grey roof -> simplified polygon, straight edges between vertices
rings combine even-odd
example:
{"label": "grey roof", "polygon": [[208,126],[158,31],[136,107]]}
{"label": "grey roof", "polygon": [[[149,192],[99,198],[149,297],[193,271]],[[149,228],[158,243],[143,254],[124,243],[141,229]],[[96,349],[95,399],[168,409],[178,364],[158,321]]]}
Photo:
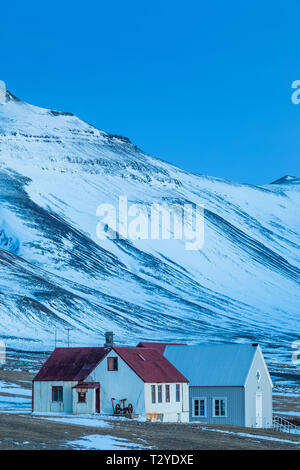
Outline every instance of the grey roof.
{"label": "grey roof", "polygon": [[198,345],[200,346],[167,345],[164,354],[167,359],[190,381],[190,386],[244,386],[258,345],[246,344],[220,344],[214,345],[210,344]]}

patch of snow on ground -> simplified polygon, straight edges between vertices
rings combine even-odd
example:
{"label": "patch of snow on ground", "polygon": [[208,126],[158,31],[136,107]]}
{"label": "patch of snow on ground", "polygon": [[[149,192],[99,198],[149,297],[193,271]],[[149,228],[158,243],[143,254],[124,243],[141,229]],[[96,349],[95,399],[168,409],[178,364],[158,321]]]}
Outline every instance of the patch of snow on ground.
{"label": "patch of snow on ground", "polygon": [[75,425],[92,427],[107,428],[111,427],[111,424],[104,421],[104,420],[94,417],[88,417],[80,416],[81,415],[74,417],[73,416],[69,417],[43,417],[39,418],[42,419],[59,422],[66,424],[70,424]]}
{"label": "patch of snow on ground", "polygon": [[144,448],[144,446],[126,441],[125,440],[108,435],[101,435],[96,434],[92,435],[86,436],[78,440],[74,441],[70,441],[66,444],[70,447],[77,449],[92,450],[129,450],[134,449],[136,450]]}
{"label": "patch of snow on ground", "polygon": [[272,437],[273,436],[268,436],[252,434],[248,433],[236,432],[224,430],[212,428],[202,427],[204,426],[197,426],[201,429],[205,431],[219,432],[220,433],[232,435],[237,436],[245,437],[253,439],[264,440],[279,442],[285,443],[289,443],[297,445],[300,447],[300,441],[291,440]]}
{"label": "patch of snow on ground", "polygon": [[273,396],[291,397],[295,397],[300,398],[300,394],[294,393],[288,393],[276,392],[276,390],[273,394]]}
{"label": "patch of snow on ground", "polygon": [[17,395],[21,395],[31,397],[32,393],[31,389],[27,389],[20,386],[16,384],[10,383],[5,382],[0,380],[0,393]]}
{"label": "patch of snow on ground", "polygon": [[31,407],[31,400],[26,399],[26,398],[11,396],[0,396],[0,409],[3,408],[26,408]]}
{"label": "patch of snow on ground", "polygon": [[[128,421],[128,418],[123,416],[119,416],[92,414],[82,414],[74,416],[68,413],[40,412],[35,412],[31,414],[42,419],[46,419],[54,421],[62,422],[66,424],[72,424],[84,426],[99,427],[103,428],[112,426],[106,421]],[[141,416],[132,419],[133,421],[146,422],[146,416]]]}
{"label": "patch of snow on ground", "polygon": [[300,412],[298,411],[279,411],[275,410],[274,413],[277,414],[289,416],[300,417]]}

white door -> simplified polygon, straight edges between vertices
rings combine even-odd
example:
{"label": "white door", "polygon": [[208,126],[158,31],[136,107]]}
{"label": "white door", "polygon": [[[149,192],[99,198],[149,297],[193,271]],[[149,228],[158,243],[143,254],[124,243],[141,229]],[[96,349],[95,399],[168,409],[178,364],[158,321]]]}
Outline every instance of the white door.
{"label": "white door", "polygon": [[262,395],[261,393],[257,393],[256,396],[256,428],[261,428],[262,426]]}

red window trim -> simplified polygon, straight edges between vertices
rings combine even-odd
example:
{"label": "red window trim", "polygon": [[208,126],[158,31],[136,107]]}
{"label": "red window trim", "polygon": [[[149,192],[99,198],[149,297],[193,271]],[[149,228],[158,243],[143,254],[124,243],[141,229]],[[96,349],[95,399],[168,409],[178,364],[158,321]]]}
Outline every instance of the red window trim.
{"label": "red window trim", "polygon": [[[60,403],[63,402],[63,386],[52,386],[52,402],[60,402]],[[54,400],[54,393],[60,391],[62,392],[62,399],[61,401],[59,400]]]}
{"label": "red window trim", "polygon": [[[87,392],[77,392],[78,394],[78,403],[86,403],[86,398]],[[80,397],[82,395],[84,395],[84,400],[81,400]]]}

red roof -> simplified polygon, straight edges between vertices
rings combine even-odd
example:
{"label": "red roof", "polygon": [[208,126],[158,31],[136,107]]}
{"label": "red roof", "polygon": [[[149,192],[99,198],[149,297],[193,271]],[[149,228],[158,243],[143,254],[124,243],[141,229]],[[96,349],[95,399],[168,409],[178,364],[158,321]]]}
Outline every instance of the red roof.
{"label": "red roof", "polygon": [[161,353],[162,354],[163,354],[167,345],[186,345],[183,343],[169,343],[151,342],[139,342],[137,346],[138,347],[143,347],[148,348],[155,349]]}
{"label": "red roof", "polygon": [[79,383],[71,388],[76,389],[95,389],[100,388],[100,383],[98,382],[79,382]]}
{"label": "red roof", "polygon": [[157,349],[152,349],[144,347],[116,347],[111,349],[107,349],[99,347],[89,347],[79,348],[56,348],[33,380],[38,381],[74,381],[83,382],[95,368],[106,356],[112,349],[124,360],[127,364],[144,382],[162,383],[189,382]]}
{"label": "red roof", "polygon": [[83,348],[77,347],[79,348],[56,348],[48,359],[44,364],[39,372],[33,380],[36,381],[83,381],[110,351],[102,347],[87,347]]}
{"label": "red roof", "polygon": [[176,383],[188,382],[188,381],[158,350],[142,347],[114,347],[113,349],[127,364],[144,382],[149,383]]}

